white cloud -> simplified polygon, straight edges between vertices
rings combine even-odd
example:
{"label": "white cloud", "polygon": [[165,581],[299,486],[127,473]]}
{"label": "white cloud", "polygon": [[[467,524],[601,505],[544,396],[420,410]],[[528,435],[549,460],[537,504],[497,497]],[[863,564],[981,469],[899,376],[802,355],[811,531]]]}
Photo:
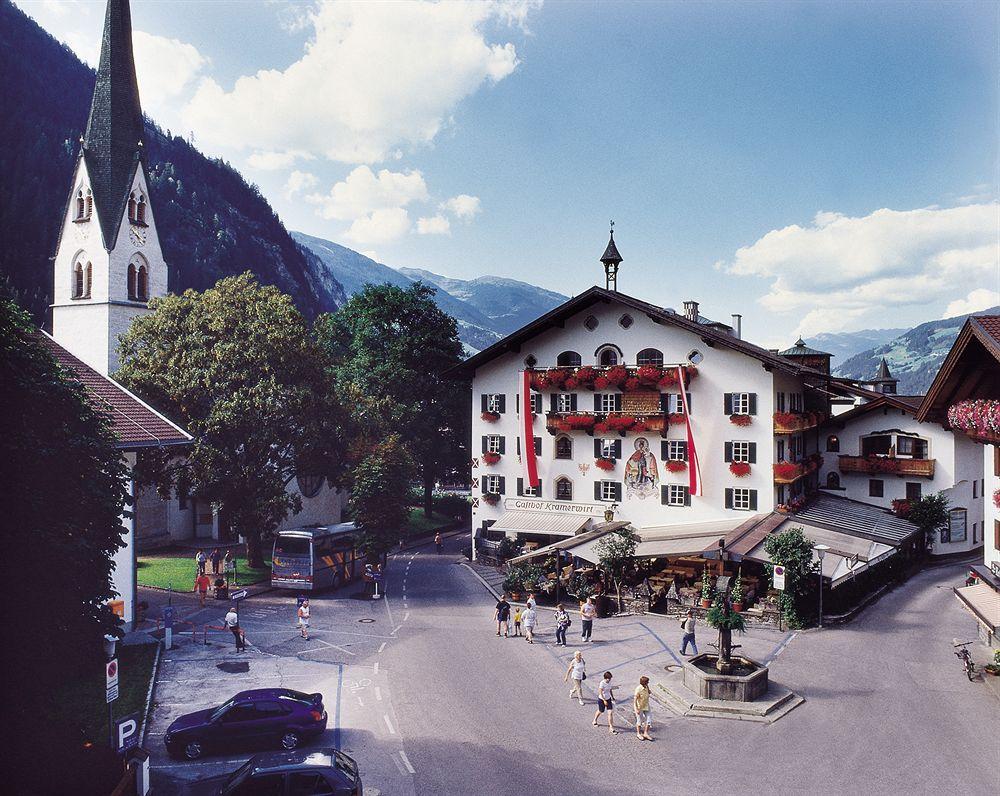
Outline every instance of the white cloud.
{"label": "white cloud", "polygon": [[332,2],[325,0],[310,10],[310,22],[314,33],[301,59],[284,70],[265,70],[239,78],[229,91],[212,79],[204,79],[184,113],[190,127],[198,132],[199,140],[224,150],[302,151],[349,163],[373,163],[389,158],[396,149],[430,143],[449,120],[457,104],[485,84],[495,83],[510,75],[519,64],[513,43],[487,41],[487,27],[521,24],[534,4],[483,2]]}
{"label": "white cloud", "polygon": [[465,194],[461,194],[447,200],[440,205],[441,210],[446,210],[452,214],[457,218],[465,220],[470,220],[476,215],[481,212],[481,203],[479,198]]}
{"label": "white cloud", "polygon": [[971,290],[964,299],[957,299],[949,303],[941,318],[948,318],[977,312],[1000,305],[1000,291],[983,288]]}
{"label": "white cloud", "polygon": [[289,200],[299,193],[314,187],[318,184],[318,178],[312,173],[295,170],[289,176],[284,187],[284,194]]}
{"label": "white cloud", "polygon": [[210,60],[204,56],[192,45],[178,40],[150,34],[137,30],[133,32],[133,48],[137,78],[143,111],[164,127],[176,132],[184,130],[184,124],[179,111],[180,98],[188,93],[198,75],[210,64]]}
{"label": "white cloud", "polygon": [[291,166],[298,160],[309,160],[313,158],[305,153],[293,151],[256,151],[247,156],[247,165],[252,168],[263,171],[275,171],[285,169]]}
{"label": "white cloud", "polygon": [[345,234],[346,238],[355,243],[365,245],[391,243],[409,232],[411,225],[407,210],[403,208],[389,208],[376,210],[365,216],[356,219]]}
{"label": "white cloud", "polygon": [[416,227],[417,233],[422,235],[437,234],[450,234],[450,222],[444,215],[436,215],[432,217],[424,217],[418,218]]}
{"label": "white cloud", "polygon": [[376,174],[367,166],[358,166],[342,181],[335,184],[328,195],[312,195],[308,199],[320,207],[319,214],[328,219],[352,220],[369,215],[372,211],[402,208],[414,201],[426,201],[428,197],[427,186],[420,171],[394,172],[384,168]]}
{"label": "white cloud", "polygon": [[878,320],[894,307],[941,304],[964,296],[970,285],[996,283],[999,266],[996,233],[1000,206],[994,203],[948,208],[927,208],[905,211],[881,209],[863,217],[850,217],[839,213],[821,212],[809,226],[793,225],[767,233],[750,246],[739,248],[730,262],[719,264],[729,274],[760,277],[771,280],[769,292],[759,300],[767,310],[779,313],[806,311],[794,333],[803,334],[847,329],[866,321]]}

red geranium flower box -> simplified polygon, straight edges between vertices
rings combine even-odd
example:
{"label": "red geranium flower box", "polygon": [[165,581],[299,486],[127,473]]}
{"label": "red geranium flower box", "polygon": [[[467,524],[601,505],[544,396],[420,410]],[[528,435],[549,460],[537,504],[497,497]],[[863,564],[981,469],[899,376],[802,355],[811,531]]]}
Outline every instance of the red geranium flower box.
{"label": "red geranium flower box", "polygon": [[493,452],[488,452],[483,454],[482,458],[484,463],[487,465],[495,465],[501,461],[501,455],[497,453]]}
{"label": "red geranium flower box", "polygon": [[663,371],[661,378],[657,382],[660,387],[667,388],[674,386],[678,383],[676,372],[673,369],[669,370]]}
{"label": "red geranium flower box", "polygon": [[600,423],[595,423],[593,430],[595,435],[599,435],[606,434],[610,430],[607,424],[603,422],[598,422]]}
{"label": "red geranium flower box", "polygon": [[687,470],[687,462],[679,460],[671,460],[666,462],[666,469],[672,473],[679,473]]}
{"label": "red geranium flower box", "polygon": [[574,372],[574,378],[577,384],[588,388],[593,386],[594,381],[599,374],[592,366],[583,366]]}
{"label": "red geranium flower box", "polygon": [[636,377],[645,385],[649,386],[656,385],[663,376],[663,372],[661,368],[650,365],[639,366],[636,372]]}
{"label": "red geranium flower box", "polygon": [[745,462],[732,462],[729,467],[730,471],[734,476],[742,478],[751,474],[751,467],[749,463]]}
{"label": "red geranium flower box", "polygon": [[481,418],[483,421],[492,423],[497,422],[500,418],[500,414],[495,412],[488,411],[481,414]]}
{"label": "red geranium flower box", "polygon": [[625,431],[635,425],[637,421],[634,417],[628,416],[611,416],[605,422],[605,424],[609,429],[617,431]]}
{"label": "red geranium flower box", "polygon": [[597,390],[606,390],[611,386],[611,382],[609,380],[606,376],[598,376],[594,382],[594,388]]}
{"label": "red geranium flower box", "polygon": [[731,424],[742,427],[751,425],[753,416],[744,414],[734,414],[729,417]]}
{"label": "red geranium flower box", "polygon": [[620,365],[618,366],[613,366],[607,369],[604,374],[604,378],[612,385],[618,386],[625,382],[628,377],[628,372],[626,368]]}
{"label": "red geranium flower box", "polygon": [[590,429],[594,427],[596,421],[594,416],[590,415],[569,415],[564,420],[565,424],[571,429]]}
{"label": "red geranium flower box", "polygon": [[595,461],[595,466],[602,471],[609,472],[615,469],[615,462],[613,459],[603,458],[597,458]]}
{"label": "red geranium flower box", "polygon": [[682,425],[686,422],[684,413],[671,413],[669,416],[669,424],[674,425]]}

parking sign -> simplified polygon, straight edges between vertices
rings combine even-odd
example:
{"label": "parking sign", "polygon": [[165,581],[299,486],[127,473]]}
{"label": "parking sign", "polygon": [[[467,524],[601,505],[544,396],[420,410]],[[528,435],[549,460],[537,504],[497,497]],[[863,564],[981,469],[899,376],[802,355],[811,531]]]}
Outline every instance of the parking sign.
{"label": "parking sign", "polygon": [[139,718],[137,713],[121,718],[116,721],[115,735],[117,751],[124,752],[139,745]]}
{"label": "parking sign", "polygon": [[117,658],[110,660],[106,665],[106,702],[110,703],[118,698],[119,694],[119,670]]}
{"label": "parking sign", "polygon": [[774,588],[783,591],[785,588],[785,568],[781,565],[775,565],[773,569],[773,582]]}

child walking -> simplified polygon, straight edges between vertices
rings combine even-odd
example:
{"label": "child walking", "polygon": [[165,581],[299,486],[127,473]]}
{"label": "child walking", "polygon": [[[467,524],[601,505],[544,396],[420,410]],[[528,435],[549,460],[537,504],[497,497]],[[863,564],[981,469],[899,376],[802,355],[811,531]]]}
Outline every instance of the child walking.
{"label": "child walking", "polygon": [[513,618],[514,626],[514,636],[521,636],[522,610],[518,605],[514,610]]}

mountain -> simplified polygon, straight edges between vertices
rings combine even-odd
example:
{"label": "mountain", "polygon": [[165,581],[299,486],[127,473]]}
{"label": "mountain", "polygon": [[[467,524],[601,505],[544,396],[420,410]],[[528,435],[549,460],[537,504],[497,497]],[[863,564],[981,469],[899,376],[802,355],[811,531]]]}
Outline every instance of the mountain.
{"label": "mountain", "polygon": [[[0,241],[0,281],[41,323],[51,300],[53,275],[50,262],[69,191],[81,133],[86,125],[96,74],[9,1],[0,0],[0,108]],[[169,272],[168,286],[172,292],[210,287],[222,277],[250,270],[264,283],[273,284],[290,295],[307,316],[334,309],[346,300],[343,288],[317,258],[294,242],[260,191],[224,161],[207,158],[184,140],[146,120],[146,147],[151,199]]]}
{"label": "mountain", "polygon": [[301,247],[317,257],[327,272],[344,287],[348,297],[361,291],[366,284],[389,284],[405,287],[411,286],[417,281],[424,281],[438,288],[434,299],[440,309],[454,317],[458,323],[460,338],[473,353],[498,341],[503,335],[495,329],[491,319],[482,313],[477,308],[427,280],[413,279],[397,270],[389,267],[353,250],[330,241],[298,232],[292,232],[292,237]]}
{"label": "mountain", "polygon": [[[900,380],[896,391],[904,395],[918,395],[926,393],[943,360],[949,351],[968,315],[962,315],[951,318],[932,321],[917,326],[887,342],[857,354],[842,363],[836,371],[836,375],[859,379],[872,379],[883,356],[887,361],[892,375]],[[1000,306],[972,314],[1000,314]]]}
{"label": "mountain", "polygon": [[494,276],[484,276],[471,280],[452,279],[425,270],[402,267],[399,272],[413,279],[434,284],[454,297],[467,303],[489,318],[495,330],[505,335],[515,331],[569,299],[566,296],[515,280]]}
{"label": "mountain", "polygon": [[852,356],[866,350],[886,343],[908,330],[904,328],[869,329],[852,332],[822,333],[810,337],[807,341],[811,347],[834,354],[833,362],[835,373],[839,366]]}

